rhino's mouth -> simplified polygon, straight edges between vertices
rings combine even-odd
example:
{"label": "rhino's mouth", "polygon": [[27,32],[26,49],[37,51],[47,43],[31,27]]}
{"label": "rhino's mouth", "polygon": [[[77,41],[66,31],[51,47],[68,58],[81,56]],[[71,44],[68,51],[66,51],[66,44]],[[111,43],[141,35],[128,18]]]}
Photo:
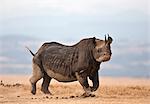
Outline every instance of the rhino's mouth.
{"label": "rhino's mouth", "polygon": [[102,62],[109,61],[111,57],[111,55],[107,54],[109,55],[104,55],[96,59],[98,62]]}

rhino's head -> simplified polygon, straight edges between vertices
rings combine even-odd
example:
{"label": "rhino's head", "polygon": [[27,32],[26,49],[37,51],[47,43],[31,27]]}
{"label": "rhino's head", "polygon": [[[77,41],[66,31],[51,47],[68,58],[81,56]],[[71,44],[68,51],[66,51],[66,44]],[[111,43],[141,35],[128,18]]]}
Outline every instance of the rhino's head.
{"label": "rhino's head", "polygon": [[100,62],[104,62],[110,60],[112,52],[111,54],[111,44],[113,40],[108,34],[108,38],[107,39],[105,35],[105,40],[96,39],[95,42],[96,46],[93,51],[93,55],[96,61]]}

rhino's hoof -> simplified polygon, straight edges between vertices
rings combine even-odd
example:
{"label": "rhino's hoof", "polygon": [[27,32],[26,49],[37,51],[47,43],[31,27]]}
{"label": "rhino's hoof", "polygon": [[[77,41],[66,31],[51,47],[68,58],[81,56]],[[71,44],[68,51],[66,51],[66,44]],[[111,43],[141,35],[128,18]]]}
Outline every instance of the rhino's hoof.
{"label": "rhino's hoof", "polygon": [[52,95],[51,92],[47,91],[42,93]]}
{"label": "rhino's hoof", "polygon": [[95,97],[95,95],[90,93],[83,93],[82,97],[84,98],[89,97]]}
{"label": "rhino's hoof", "polygon": [[35,93],[37,92],[32,90],[31,92],[33,95],[37,94]]}
{"label": "rhino's hoof", "polygon": [[45,94],[47,94],[52,95],[50,91],[48,90],[42,90],[41,88],[41,91]]}

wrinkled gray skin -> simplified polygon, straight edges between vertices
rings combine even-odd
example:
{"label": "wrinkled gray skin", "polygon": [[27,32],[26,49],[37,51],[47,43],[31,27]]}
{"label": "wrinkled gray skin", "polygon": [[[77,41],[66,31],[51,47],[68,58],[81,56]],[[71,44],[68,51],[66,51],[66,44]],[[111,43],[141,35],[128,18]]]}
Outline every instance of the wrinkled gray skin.
{"label": "wrinkled gray skin", "polygon": [[[105,35],[105,40],[96,39],[95,37],[93,38],[89,38],[81,40],[80,42],[72,46],[68,46],[57,43],[56,42],[44,43],[37,52],[38,53],[34,54],[29,50],[33,56],[34,56],[32,61],[33,69],[33,74],[30,80],[32,88],[31,92],[32,94],[36,94],[36,85],[37,81],[43,78],[42,87],[41,86],[41,91],[46,94],[51,94],[48,88],[51,80],[53,78],[60,82],[66,82],[79,81],[79,82],[82,86],[85,92],[83,95],[86,96],[90,96],[92,92],[96,91],[99,86],[99,79],[98,72],[101,63],[110,60],[111,56],[111,48],[110,44],[112,43],[112,38],[108,36],[107,40]],[[87,78],[89,78],[93,82],[93,86],[89,86]]]}

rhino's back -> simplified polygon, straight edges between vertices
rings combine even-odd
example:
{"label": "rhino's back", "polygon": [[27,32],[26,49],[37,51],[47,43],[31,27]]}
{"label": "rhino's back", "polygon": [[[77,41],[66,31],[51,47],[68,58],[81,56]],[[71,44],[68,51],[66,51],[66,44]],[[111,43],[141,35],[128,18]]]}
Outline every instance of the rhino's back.
{"label": "rhino's back", "polygon": [[57,79],[59,81],[67,82],[76,80],[75,73],[76,66],[78,58],[78,53],[77,49],[76,49],[73,47],[58,45],[56,45],[52,46],[52,45],[49,47],[43,52],[42,61],[45,72],[51,77]]}

